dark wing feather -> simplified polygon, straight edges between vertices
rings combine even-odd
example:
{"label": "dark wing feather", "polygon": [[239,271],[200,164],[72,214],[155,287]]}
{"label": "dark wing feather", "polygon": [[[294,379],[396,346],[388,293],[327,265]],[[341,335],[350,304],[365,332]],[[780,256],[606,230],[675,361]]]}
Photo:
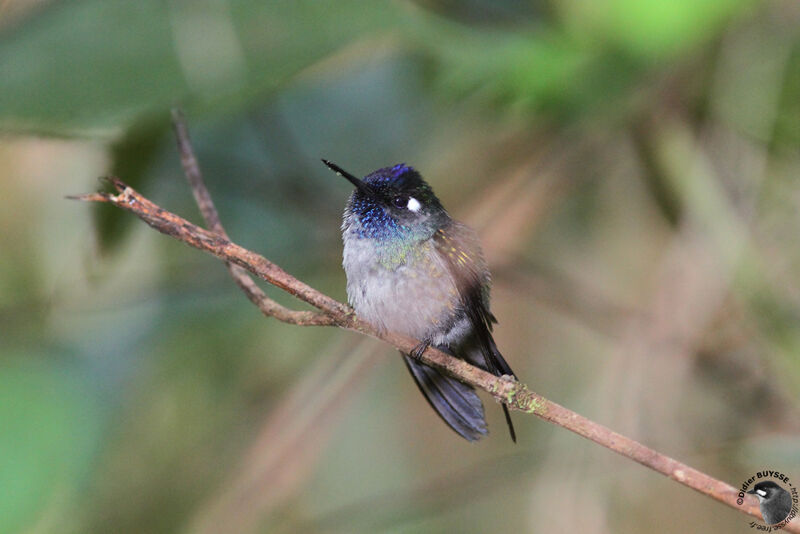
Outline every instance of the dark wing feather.
{"label": "dark wing feather", "polygon": [[491,332],[496,319],[489,309],[489,294],[491,281],[488,267],[484,259],[478,238],[474,231],[462,223],[452,221],[449,225],[435,233],[433,239],[436,250],[444,262],[451,277],[458,291],[461,307],[472,325],[474,335],[483,357],[487,370],[499,376],[504,374],[515,376],[508,364],[498,350],[493,340]]}
{"label": "dark wing feather", "polygon": [[[438,254],[443,259],[459,293],[460,306],[472,325],[472,335],[461,343],[460,356],[472,362],[484,362],[484,368],[497,376],[504,375],[516,376],[496,346],[492,336],[493,324],[498,322],[489,309],[490,275],[478,238],[474,231],[465,225],[452,220],[449,225],[437,231],[433,238],[434,244]],[[516,435],[507,406],[503,404],[503,410],[512,440],[516,443]]]}
{"label": "dark wing feather", "polygon": [[[444,374],[437,370],[416,360],[410,356],[403,354],[405,362],[416,383],[430,405],[453,430],[469,441],[475,441],[487,433],[482,403],[472,387]],[[448,350],[444,347],[438,347],[442,350]]]}

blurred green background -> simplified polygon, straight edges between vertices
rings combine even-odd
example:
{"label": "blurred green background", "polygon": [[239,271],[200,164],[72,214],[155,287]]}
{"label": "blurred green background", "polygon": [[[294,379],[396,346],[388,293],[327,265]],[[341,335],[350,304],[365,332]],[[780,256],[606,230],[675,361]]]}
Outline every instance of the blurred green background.
{"label": "blurred green background", "polygon": [[[219,261],[156,233],[122,211],[65,200],[63,196],[97,190],[97,177],[113,172],[155,201],[195,222],[200,220],[182,173],[169,122],[169,107],[184,108],[203,170],[230,236],[323,291],[344,301],[339,224],[349,187],[318,162],[325,156],[358,175],[401,161],[419,168],[452,214],[479,229],[493,274],[497,343],[522,380],[549,398],[736,486],[760,469],[776,469],[800,480],[800,6],[796,0],[425,0],[367,1],[145,0],[5,1],[0,9],[0,532],[50,533],[395,532],[745,532],[748,518],[565,431],[528,416],[515,415],[520,443],[509,443],[499,407],[485,397],[492,435],[474,446],[455,436],[429,409],[392,348],[333,328],[299,328],[263,318],[235,286]],[[283,304],[304,308],[275,290],[268,291]]]}

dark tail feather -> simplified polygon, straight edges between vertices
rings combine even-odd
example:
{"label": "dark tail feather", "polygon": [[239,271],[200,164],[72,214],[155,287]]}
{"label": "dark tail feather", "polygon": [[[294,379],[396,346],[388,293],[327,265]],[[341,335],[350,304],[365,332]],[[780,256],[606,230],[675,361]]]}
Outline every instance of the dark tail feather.
{"label": "dark tail feather", "polygon": [[[403,354],[407,366],[420,390],[434,409],[453,430],[469,441],[475,441],[488,433],[482,403],[473,388],[441,373],[437,370],[418,361],[407,355]],[[513,427],[510,426],[513,440],[514,436]]]}
{"label": "dark tail feather", "polygon": [[[496,371],[500,372],[496,374],[510,375],[516,379],[516,376],[502,355],[497,348],[493,340],[490,336],[491,361]],[[502,404],[502,407],[511,438],[514,443],[517,442],[515,430],[512,422],[508,408],[506,404]]]}
{"label": "dark tail feather", "polygon": [[492,337],[489,336],[488,342],[490,352],[487,363],[489,371],[499,376],[502,375],[510,375],[516,379],[516,376],[498,349]]}
{"label": "dark tail feather", "polygon": [[515,443],[517,442],[515,430],[513,425],[507,405],[502,404],[502,408],[505,416],[506,421],[512,441]]}
{"label": "dark tail feather", "polygon": [[[516,376],[498,349],[491,335],[487,334],[485,338],[474,338],[462,348],[467,361],[492,373],[498,376],[507,375],[514,377],[516,380]],[[512,442],[516,443],[516,434],[507,405],[503,404],[502,406]]]}

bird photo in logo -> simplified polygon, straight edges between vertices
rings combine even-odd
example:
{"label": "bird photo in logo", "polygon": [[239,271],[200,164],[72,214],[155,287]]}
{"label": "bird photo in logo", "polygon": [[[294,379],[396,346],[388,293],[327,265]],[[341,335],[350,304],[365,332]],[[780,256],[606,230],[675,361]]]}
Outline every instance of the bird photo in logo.
{"label": "bird photo in logo", "polygon": [[750,490],[746,492],[755,495],[759,500],[761,513],[766,524],[773,525],[781,522],[786,519],[790,512],[792,507],[792,499],[789,492],[773,481],[763,481],[758,483]]}
{"label": "bird photo in logo", "polygon": [[[405,362],[420,390],[433,408],[452,429],[468,441],[475,441],[488,433],[482,403],[473,388],[419,361],[419,357],[429,345],[499,376],[514,374],[494,343],[491,327],[496,321],[489,308],[490,276],[476,233],[465,225],[451,219],[430,187],[415,169],[402,164],[380,169],[360,179],[328,161],[322,160],[329,168],[356,186],[347,203],[343,219],[343,265],[346,273],[348,300],[359,316],[383,331],[394,331],[422,341],[410,354],[403,354]],[[515,431],[506,405],[502,405],[512,441],[516,441]]]}

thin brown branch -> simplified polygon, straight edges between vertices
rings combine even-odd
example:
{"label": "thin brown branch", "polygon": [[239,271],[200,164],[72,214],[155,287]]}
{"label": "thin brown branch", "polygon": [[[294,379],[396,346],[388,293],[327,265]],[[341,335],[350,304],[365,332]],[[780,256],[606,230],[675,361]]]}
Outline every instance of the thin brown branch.
{"label": "thin brown branch", "polygon": [[[172,109],[172,120],[183,169],[203,218],[211,231],[229,240],[208,190],[205,185],[199,165],[190,140],[187,126],[183,115],[179,109]],[[272,317],[287,323],[305,326],[328,326],[336,324],[330,315],[313,311],[296,311],[288,309],[267,296],[243,268],[226,261],[226,266],[235,282],[246,295],[262,312],[265,316]]]}
{"label": "thin brown branch", "polygon": [[[529,413],[576,433],[722,503],[757,518],[761,517],[757,504],[748,498],[741,506],[736,503],[738,492],[736,488],[647,447],[632,439],[617,433],[533,392],[524,384],[506,376],[498,377],[433,348],[429,348],[420,356],[423,362],[446,372],[464,382],[489,393],[498,401],[506,404],[512,409]],[[233,265],[237,265],[320,310],[335,325],[380,339],[407,353],[417,345],[417,341],[395,333],[379,331],[369,324],[359,319],[349,307],[315,290],[265,258],[234,243],[222,235],[205,230],[157,206],[117,178],[108,178],[119,194],[93,194],[74,197],[78,200],[108,202],[134,214],[155,229],[195,248],[208,252]],[[787,524],[786,531],[800,533],[800,522]]]}

